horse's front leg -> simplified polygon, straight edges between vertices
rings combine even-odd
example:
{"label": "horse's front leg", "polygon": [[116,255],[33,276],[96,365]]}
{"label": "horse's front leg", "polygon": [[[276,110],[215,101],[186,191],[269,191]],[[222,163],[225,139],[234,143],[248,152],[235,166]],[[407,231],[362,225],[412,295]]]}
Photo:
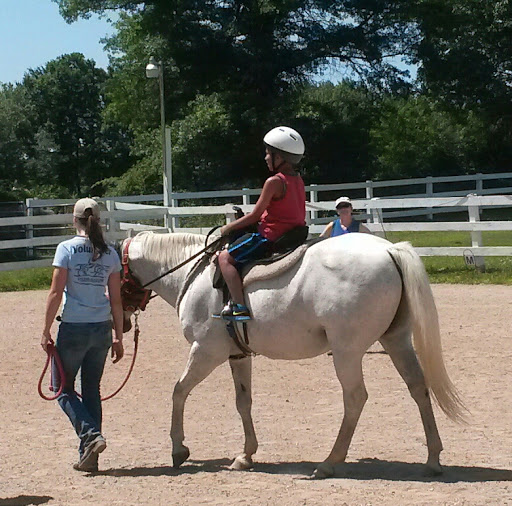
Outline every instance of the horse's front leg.
{"label": "horse's front leg", "polygon": [[184,438],[183,419],[185,402],[192,389],[207,377],[212,371],[226,360],[227,356],[222,354],[213,353],[209,350],[195,342],[191,348],[188,361],[185,369],[181,377],[176,384],[173,393],[173,399],[172,418],[170,434],[172,442],[172,449],[173,467],[178,468],[190,455],[189,449],[183,444]]}
{"label": "horse's front leg", "polygon": [[234,358],[230,360],[230,364],[236,392],[236,406],[242,420],[245,438],[243,453],[237,456],[230,467],[231,469],[242,470],[252,468],[253,464],[252,455],[257,451],[258,445],[251,414],[252,400],[251,372],[252,362],[251,356],[238,359]]}

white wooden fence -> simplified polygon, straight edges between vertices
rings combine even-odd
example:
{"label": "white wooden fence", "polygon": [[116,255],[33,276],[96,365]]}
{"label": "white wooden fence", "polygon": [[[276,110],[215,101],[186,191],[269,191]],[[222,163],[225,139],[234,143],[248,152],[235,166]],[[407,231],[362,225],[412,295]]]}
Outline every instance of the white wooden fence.
{"label": "white wooden fence", "polygon": [[[472,242],[471,251],[478,265],[482,265],[484,256],[512,256],[512,247],[485,247],[482,241],[482,231],[512,230],[512,221],[480,221],[480,212],[483,207],[512,207],[512,196],[506,195],[482,196],[495,192],[512,194],[512,187],[484,188],[484,181],[512,180],[512,174],[504,174],[464,176],[379,182],[354,183],[339,185],[308,185],[307,219],[311,234],[318,234],[333,217],[318,216],[334,209],[334,200],[320,201],[320,193],[325,192],[347,195],[352,191],[365,191],[365,198],[352,198],[354,209],[361,212],[370,230],[380,236],[390,231],[466,231],[471,233]],[[245,189],[224,191],[173,194],[172,206],[166,208],[160,205],[142,204],[138,202],[156,202],[163,199],[162,195],[147,195],[98,199],[105,203],[106,209],[101,215],[108,240],[115,240],[126,237],[129,230],[148,230],[167,231],[161,226],[144,224],[140,221],[157,220],[163,223],[164,216],[168,216],[172,229],[177,232],[207,233],[210,228],[187,228],[178,226],[181,218],[192,216],[222,215],[228,221],[234,218],[233,204],[202,206],[179,206],[180,201],[196,199],[221,198],[231,200],[246,212],[252,209],[251,197],[259,195],[261,190]],[[71,210],[74,200],[53,200],[27,199],[27,216],[0,218],[0,226],[24,226],[27,231],[27,238],[0,241],[0,250],[20,248],[44,248],[52,251],[59,242],[73,236]],[[468,221],[426,222],[387,222],[395,217],[422,215],[430,216],[442,212],[462,211],[467,212]],[[382,198],[375,196],[375,189],[412,185],[425,185],[425,193]],[[461,256],[467,253],[468,247],[429,247],[415,249],[421,256]],[[436,183],[466,182],[476,186],[468,197],[459,190],[451,192],[434,192]],[[5,262],[0,264],[0,271],[52,265],[51,258],[18,262]],[[35,215],[36,208],[51,208],[66,212],[56,214]],[[41,236],[42,228],[51,230],[51,234]],[[38,227],[38,237],[34,237],[34,227]]]}

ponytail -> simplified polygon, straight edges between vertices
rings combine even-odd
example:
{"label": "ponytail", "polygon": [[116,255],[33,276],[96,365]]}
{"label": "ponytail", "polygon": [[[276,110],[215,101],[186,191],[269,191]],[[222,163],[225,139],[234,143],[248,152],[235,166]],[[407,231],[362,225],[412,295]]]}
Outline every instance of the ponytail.
{"label": "ponytail", "polygon": [[102,229],[99,222],[99,219],[93,215],[90,209],[86,209],[85,213],[88,217],[80,218],[78,220],[85,230],[85,232],[93,246],[93,261],[99,259],[102,255],[108,251],[108,246],[104,238]]}

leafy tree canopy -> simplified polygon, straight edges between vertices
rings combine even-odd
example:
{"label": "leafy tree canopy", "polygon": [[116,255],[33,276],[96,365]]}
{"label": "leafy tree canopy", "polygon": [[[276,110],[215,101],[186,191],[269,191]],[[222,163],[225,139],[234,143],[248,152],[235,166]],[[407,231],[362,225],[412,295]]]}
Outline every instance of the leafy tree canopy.
{"label": "leafy tree canopy", "polygon": [[23,88],[10,85],[0,85],[0,193],[10,201],[23,190],[26,181],[27,161],[28,156],[27,147],[33,138],[33,133],[30,122],[31,106],[27,98],[26,92]]}
{"label": "leafy tree canopy", "polygon": [[[280,123],[296,127],[307,138],[306,177],[310,182],[331,182],[360,180],[367,177],[398,177],[495,169],[506,170],[512,156],[511,45],[511,0],[484,2],[477,0],[226,0],[159,0],[137,1],[107,0],[55,0],[64,18],[69,22],[95,14],[106,17],[112,9],[119,13],[116,34],[105,42],[112,59],[106,92],[109,99],[105,117],[131,128],[136,134],[132,153],[139,161],[120,183],[147,188],[160,184],[159,108],[157,80],[145,79],[144,68],[151,54],[164,63],[167,124],[172,124],[175,188],[192,189],[219,187],[229,182],[237,186],[261,179],[261,138],[266,131]],[[345,67],[359,80],[358,84],[344,82],[337,86],[312,84],[312,77],[334,62]],[[399,56],[418,66],[418,89],[404,80],[405,74],[388,62]]]}
{"label": "leafy tree canopy", "polygon": [[141,18],[140,34],[162,38],[182,77],[192,90],[203,94],[233,87],[243,90],[254,90],[261,99],[271,99],[278,92],[334,60],[345,63],[362,76],[381,78],[396,71],[392,66],[385,64],[383,58],[401,55],[404,44],[415,37],[414,27],[407,20],[407,1],[343,0],[335,2],[320,0],[230,0],[225,2],[201,0],[157,0],[135,1],[97,0],[54,0],[59,6],[61,14],[69,22],[93,14],[105,15],[111,10],[118,10]]}
{"label": "leafy tree canopy", "polygon": [[416,61],[421,65],[419,75],[430,93],[456,104],[470,106],[482,106],[497,113],[504,105],[510,110],[512,101],[511,75],[512,71],[512,4],[510,0],[489,1],[471,0],[423,0],[416,2],[416,17],[421,36],[416,47]]}
{"label": "leafy tree canopy", "polygon": [[107,175],[117,175],[124,171],[128,162],[128,148],[130,140],[125,132],[114,125],[103,124],[102,112],[105,107],[104,85],[107,77],[105,71],[96,67],[94,61],[85,59],[82,54],[74,53],[50,61],[45,67],[28,71],[21,84],[31,106],[31,120],[34,136],[26,166],[30,169],[29,178],[34,185],[41,183],[59,185],[67,189],[72,194],[80,195],[88,192],[93,183]]}
{"label": "leafy tree canopy", "polygon": [[413,174],[417,177],[451,175],[483,171],[485,167],[476,163],[480,161],[480,155],[485,149],[486,141],[483,135],[484,129],[481,119],[471,111],[456,115],[452,114],[443,107],[425,97],[405,99],[384,99],[378,120],[374,122],[370,132],[372,150],[376,156],[376,177],[383,179],[395,179],[406,178]]}

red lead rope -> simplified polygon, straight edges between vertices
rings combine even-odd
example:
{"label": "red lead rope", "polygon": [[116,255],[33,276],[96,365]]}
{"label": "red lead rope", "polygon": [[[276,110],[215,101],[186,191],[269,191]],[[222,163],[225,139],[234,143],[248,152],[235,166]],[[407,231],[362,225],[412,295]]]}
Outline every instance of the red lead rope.
{"label": "red lead rope", "polygon": [[[51,339],[47,347],[47,357],[46,362],[38,382],[38,393],[43,399],[49,401],[57,399],[62,392],[63,388],[63,384],[60,379],[66,376],[64,370],[61,360],[55,347],[54,343]],[[103,401],[110,399],[120,392],[127,382],[132,372],[136,359],[138,348],[138,342],[140,331],[137,320],[137,315],[135,316],[134,335],[134,348],[133,357],[127,374],[124,380],[119,387],[111,394],[101,399]],[[42,389],[42,383],[47,370],[51,362],[55,362],[56,370],[52,367],[50,371],[50,382],[49,387],[50,391],[57,392],[52,396],[45,395]],[[56,371],[58,375],[55,382],[53,376]],[[54,387],[54,383],[59,384],[58,388]],[[80,394],[75,392],[80,398]]]}
{"label": "red lead rope", "polygon": [[[46,362],[41,375],[38,382],[38,392],[40,396],[44,399],[49,401],[54,400],[61,394],[63,387],[62,383],[58,386],[57,393],[53,396],[47,396],[43,393],[42,388],[42,382],[50,363],[54,360],[56,365],[59,376],[62,377],[64,373],[63,367],[55,347],[53,340],[50,340],[47,346],[47,357]],[[53,366],[50,371],[50,383],[49,388],[51,391],[55,391],[55,388],[53,384],[53,375],[54,371]]]}

